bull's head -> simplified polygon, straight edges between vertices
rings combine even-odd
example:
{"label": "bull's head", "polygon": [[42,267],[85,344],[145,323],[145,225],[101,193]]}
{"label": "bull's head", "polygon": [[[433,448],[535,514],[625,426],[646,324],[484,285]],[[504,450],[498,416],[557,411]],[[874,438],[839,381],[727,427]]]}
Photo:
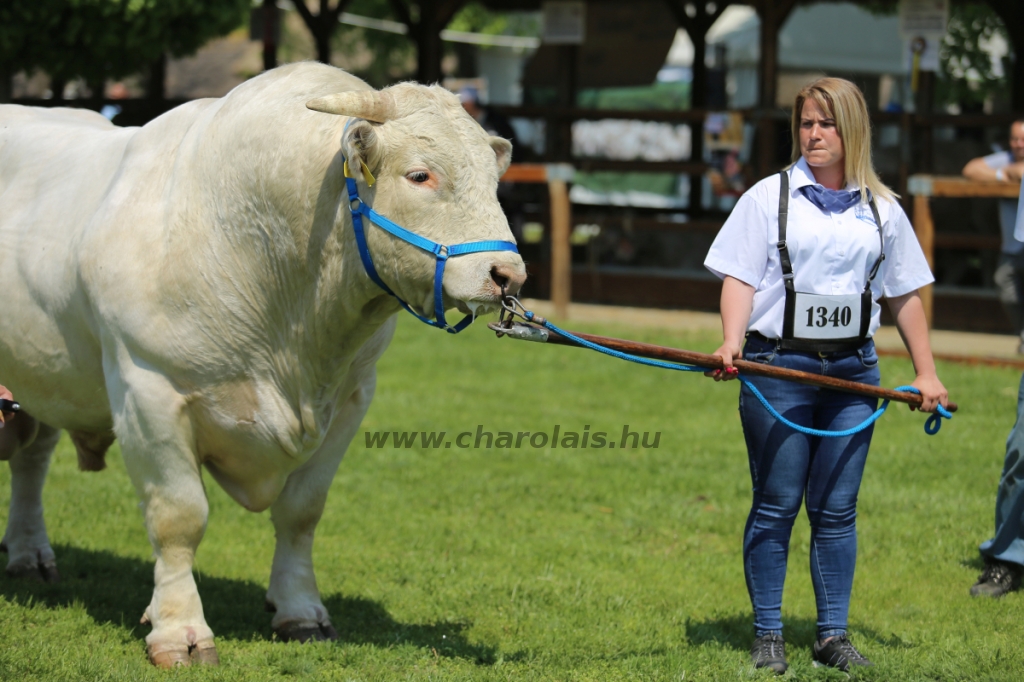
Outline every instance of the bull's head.
{"label": "bull's head", "polygon": [[[340,143],[349,168],[358,180],[360,198],[377,211],[406,229],[437,243],[451,245],[487,240],[514,241],[505,216],[496,198],[497,181],[510,164],[511,144],[503,138],[490,136],[463,110],[456,96],[441,88],[405,83],[380,91],[348,91],[307,102],[308,109],[353,118]],[[504,289],[511,294],[517,293],[525,280],[525,266],[519,254],[499,251],[469,254],[450,259],[444,275],[444,305],[469,312],[495,308]],[[434,257],[379,229],[367,226],[367,242],[379,275],[396,294],[428,317],[434,309]]]}

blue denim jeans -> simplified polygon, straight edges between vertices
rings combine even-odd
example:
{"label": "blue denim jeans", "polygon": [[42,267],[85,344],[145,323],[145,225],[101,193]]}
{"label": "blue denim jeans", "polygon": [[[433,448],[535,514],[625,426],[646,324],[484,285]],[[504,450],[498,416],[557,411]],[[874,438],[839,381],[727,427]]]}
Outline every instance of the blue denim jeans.
{"label": "blue denim jeans", "polygon": [[[745,386],[741,387],[739,404],[753,484],[753,500],[744,535],[744,566],[747,585],[754,611],[756,636],[782,633],[781,606],[792,527],[804,498],[811,527],[810,569],[817,605],[817,626],[819,639],[845,633],[857,551],[856,503],[873,428],[848,437],[830,438],[806,436],[775,420]],[[748,377],[779,412],[794,423],[823,430],[844,430],[860,424],[877,409],[877,400],[764,377]],[[745,360],[876,385],[881,383],[874,343],[870,340],[856,351],[820,354],[781,350],[765,340],[748,338],[743,352]]]}
{"label": "blue denim jeans", "polygon": [[1017,405],[1017,419],[1007,439],[1005,461],[997,492],[995,516],[995,536],[980,546],[981,554],[987,558],[1013,563],[1024,566],[1024,456],[1024,376],[1022,376]]}

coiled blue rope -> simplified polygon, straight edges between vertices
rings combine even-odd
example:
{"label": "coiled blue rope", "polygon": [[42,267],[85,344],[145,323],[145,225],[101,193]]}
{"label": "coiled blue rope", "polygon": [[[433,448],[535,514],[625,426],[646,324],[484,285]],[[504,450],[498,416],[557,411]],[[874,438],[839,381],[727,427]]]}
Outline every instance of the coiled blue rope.
{"label": "coiled blue rope", "polygon": [[[739,380],[748,387],[756,398],[775,419],[795,430],[806,435],[825,437],[847,437],[860,432],[872,425],[888,408],[890,400],[886,399],[876,411],[862,423],[852,428],[839,431],[828,431],[802,426],[787,419],[773,407],[750,380],[742,376],[737,376]],[[544,319],[541,323],[547,329],[584,347],[613,357],[643,365],[679,371],[696,372],[705,372],[704,368],[650,359],[614,350],[586,340],[559,328]],[[930,415],[923,428],[928,435],[935,435],[941,429],[941,419],[952,419],[952,414],[939,404],[935,412]],[[893,389],[897,391],[921,394],[916,387],[905,385]],[[535,314],[526,310],[523,314],[528,321],[535,321]]]}

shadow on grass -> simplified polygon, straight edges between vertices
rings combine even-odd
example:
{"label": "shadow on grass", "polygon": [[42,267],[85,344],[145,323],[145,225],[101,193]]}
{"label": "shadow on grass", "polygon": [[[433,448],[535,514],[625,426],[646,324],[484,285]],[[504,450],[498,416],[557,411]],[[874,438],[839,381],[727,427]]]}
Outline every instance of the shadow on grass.
{"label": "shadow on grass", "polygon": [[[151,598],[154,566],[152,562],[119,556],[107,551],[96,551],[58,544],[55,548],[62,580],[54,586],[11,577],[0,573],[0,595],[15,603],[45,605],[50,608],[63,608],[79,603],[97,623],[108,623],[131,630],[134,637],[141,639],[149,632],[149,627],[137,624]],[[404,644],[430,649],[439,656],[467,659],[486,666],[496,661],[494,648],[468,643],[463,633],[469,627],[468,623],[439,622],[423,624],[402,623],[394,620],[380,603],[367,599],[333,594],[323,600],[342,642],[387,647]],[[248,641],[273,639],[270,614],[264,612],[266,587],[249,581],[220,578],[200,573],[196,578],[207,621],[218,638]]]}
{"label": "shadow on grass", "polygon": [[984,571],[986,564],[984,557],[980,553],[976,552],[968,558],[961,559],[960,564],[962,567],[971,569],[977,571]]}
{"label": "shadow on grass", "polygon": [[[750,612],[700,621],[686,619],[686,638],[693,647],[711,643],[737,650],[748,651],[754,638],[753,617]],[[808,618],[794,618],[790,617],[785,619],[785,639],[788,644],[810,647],[817,638],[817,629],[816,620]],[[854,625],[851,629],[853,638],[863,637],[889,648],[905,648],[911,646],[895,634],[884,636],[870,628]]]}

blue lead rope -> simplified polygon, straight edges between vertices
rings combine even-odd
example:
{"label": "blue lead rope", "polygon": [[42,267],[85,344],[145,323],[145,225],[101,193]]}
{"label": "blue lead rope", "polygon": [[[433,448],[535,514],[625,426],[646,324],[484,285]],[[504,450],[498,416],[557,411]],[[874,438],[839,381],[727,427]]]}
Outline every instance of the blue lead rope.
{"label": "blue lead rope", "polygon": [[[772,416],[780,422],[801,433],[808,435],[822,437],[847,437],[860,432],[872,425],[888,408],[890,400],[886,399],[876,411],[862,423],[852,428],[840,431],[830,431],[811,428],[797,424],[787,419],[772,406],[752,382],[744,376],[737,377],[745,385]],[[705,372],[704,368],[649,359],[600,346],[559,328],[547,320],[537,321],[551,331],[579,345],[606,355],[643,365],[679,371],[696,372]],[[939,404],[935,412],[931,414],[923,428],[928,435],[935,435],[941,429],[941,418],[952,419],[952,414]],[[919,390],[912,386],[898,386],[895,391],[920,394]],[[535,321],[535,314],[526,310],[522,315],[529,321]]]}

